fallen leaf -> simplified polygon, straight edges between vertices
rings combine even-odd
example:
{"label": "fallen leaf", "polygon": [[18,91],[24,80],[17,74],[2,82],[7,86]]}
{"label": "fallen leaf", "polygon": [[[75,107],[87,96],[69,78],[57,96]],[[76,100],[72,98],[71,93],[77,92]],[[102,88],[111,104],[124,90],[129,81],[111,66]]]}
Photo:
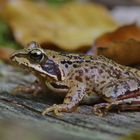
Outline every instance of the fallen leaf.
{"label": "fallen leaf", "polygon": [[139,40],[140,42],[140,27],[139,27],[135,24],[131,24],[129,25],[125,25],[120,27],[114,31],[112,32],[108,32],[102,35],[95,40],[95,44],[98,48],[101,47],[101,48],[103,47],[107,47],[110,43],[120,41],[126,41],[130,39],[132,39]]}
{"label": "fallen leaf", "polygon": [[114,31],[112,32],[108,32],[102,35],[96,39],[92,49],[88,52],[91,54],[91,53],[95,55],[103,55],[118,62],[118,63],[126,65],[140,64],[140,54],[139,56],[140,48],[140,28],[135,24],[130,24],[132,25],[127,25],[120,27]]}
{"label": "fallen leaf", "polygon": [[108,44],[108,46],[104,47],[99,47],[98,50],[98,55],[103,55],[111,59],[112,59],[121,64],[127,65],[131,65],[140,64],[140,41],[137,41],[133,39],[131,39],[129,40],[116,42]]}
{"label": "fallen leaf", "polygon": [[10,61],[9,56],[16,50],[11,48],[0,47],[0,60],[2,60],[9,63],[11,60]]}
{"label": "fallen leaf", "polygon": [[3,7],[0,14],[11,27],[17,42],[24,46],[29,42],[33,40],[40,42],[43,47],[51,49],[55,48],[60,49],[67,51],[88,50],[92,46],[93,40],[102,34],[106,32],[111,31],[117,28],[118,24],[114,21],[112,19],[109,15],[109,13],[106,8],[100,5],[84,3],[85,4],[70,3],[63,5],[59,6],[55,6],[24,0],[17,0],[13,1],[8,1]]}

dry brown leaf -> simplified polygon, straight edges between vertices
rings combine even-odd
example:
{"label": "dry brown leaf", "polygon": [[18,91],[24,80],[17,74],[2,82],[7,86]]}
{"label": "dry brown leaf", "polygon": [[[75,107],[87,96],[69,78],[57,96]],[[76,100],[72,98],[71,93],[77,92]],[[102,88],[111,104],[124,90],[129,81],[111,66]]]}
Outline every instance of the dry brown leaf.
{"label": "dry brown leaf", "polygon": [[117,42],[111,43],[106,47],[98,48],[98,53],[99,55],[103,55],[111,59],[112,59],[121,64],[127,65],[131,65],[140,64],[140,41],[135,41],[137,40],[129,39],[131,40]]}
{"label": "dry brown leaf", "polygon": [[8,48],[0,47],[0,60],[2,60],[6,62],[10,62],[9,56],[15,51],[14,49],[10,48]]}
{"label": "dry brown leaf", "polygon": [[116,30],[115,31],[106,33],[97,38],[92,49],[95,52],[89,52],[95,55],[97,54],[99,55],[103,55],[118,62],[118,63],[126,65],[140,64],[140,54],[139,56],[140,50],[140,28],[135,24],[130,24],[132,25],[127,25],[120,27]]}
{"label": "dry brown leaf", "polygon": [[121,27],[120,27],[114,31],[112,32],[108,32],[104,34],[97,38],[95,42],[95,46],[99,47],[97,48],[102,47],[100,48],[107,47],[109,45],[111,44],[109,43],[120,41],[126,41],[130,39],[132,39],[139,40],[140,42],[140,27],[139,27],[135,24],[131,24],[129,25],[125,25]]}
{"label": "dry brown leaf", "polygon": [[107,10],[103,6],[94,4],[95,5],[89,4],[81,4],[71,3],[61,6],[52,6],[44,4],[39,4],[31,1],[23,0],[17,0],[13,1],[10,1],[5,5],[1,11],[1,16],[9,23],[12,28],[15,37],[18,42],[24,46],[24,45],[33,40],[40,42],[44,46],[55,46],[62,50],[71,51],[79,50],[84,49],[88,49],[92,44],[94,39],[107,31],[111,31],[117,28],[119,26],[111,18]]}

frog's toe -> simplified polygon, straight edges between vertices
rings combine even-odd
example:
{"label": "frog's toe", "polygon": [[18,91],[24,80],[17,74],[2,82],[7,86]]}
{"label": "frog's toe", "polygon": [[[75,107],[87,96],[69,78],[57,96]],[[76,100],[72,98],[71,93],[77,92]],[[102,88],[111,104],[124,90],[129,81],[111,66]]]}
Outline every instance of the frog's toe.
{"label": "frog's toe", "polygon": [[54,112],[55,115],[58,116],[62,115],[61,111],[62,113],[62,109],[61,105],[58,105],[54,104],[54,105],[50,107],[45,109],[42,113],[42,115],[45,115],[49,113],[50,112]]}
{"label": "frog's toe", "polygon": [[110,108],[110,104],[108,103],[102,103],[94,105],[93,110],[94,113],[99,116],[103,116],[107,114],[107,113]]}

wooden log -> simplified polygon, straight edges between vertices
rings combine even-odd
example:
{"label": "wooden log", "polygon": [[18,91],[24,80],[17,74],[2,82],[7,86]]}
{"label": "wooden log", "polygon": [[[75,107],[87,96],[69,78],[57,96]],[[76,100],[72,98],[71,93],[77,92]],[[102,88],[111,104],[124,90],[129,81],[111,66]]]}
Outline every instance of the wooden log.
{"label": "wooden log", "polygon": [[26,85],[30,84],[34,81],[34,77],[30,75],[23,73],[12,67],[4,64],[0,64],[0,136],[4,136],[2,140],[26,139],[34,140],[38,139],[44,140],[48,139],[57,140],[61,139],[61,140],[65,139],[70,140],[70,139],[79,140],[116,140],[122,136],[127,135],[131,132],[136,130],[140,130],[140,112],[132,112],[110,113],[104,117],[98,117],[92,113],[92,106],[82,105],[79,108],[77,112],[69,113],[64,113],[63,116],[57,117],[50,113],[51,114],[42,117],[41,113],[46,107],[51,105],[54,103],[60,103],[63,101],[59,97],[55,97],[48,95],[40,97],[34,97],[30,95],[22,94],[15,96],[12,95],[12,92],[15,87],[19,85]]}

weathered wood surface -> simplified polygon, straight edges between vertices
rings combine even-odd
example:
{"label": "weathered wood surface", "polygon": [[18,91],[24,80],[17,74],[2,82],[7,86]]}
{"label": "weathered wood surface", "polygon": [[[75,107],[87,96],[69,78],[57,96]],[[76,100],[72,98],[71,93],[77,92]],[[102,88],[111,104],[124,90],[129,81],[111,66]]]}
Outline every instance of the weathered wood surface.
{"label": "weathered wood surface", "polygon": [[38,97],[29,96],[21,94],[17,96],[14,96],[11,94],[14,88],[18,85],[27,85],[33,81],[34,77],[20,72],[10,66],[4,64],[0,64],[0,134],[1,140],[11,140],[15,139],[45,140],[49,139],[54,140],[66,140],[64,139],[71,140],[69,139],[78,140],[116,140],[125,135],[127,135],[131,132],[135,130],[140,130],[140,112],[130,112],[114,113],[110,113],[104,117],[99,117],[95,115],[91,112],[92,106],[88,106],[84,105],[79,108],[77,112],[71,113],[64,113],[64,115],[60,117],[56,117],[51,114],[44,116],[41,115],[41,111],[47,106],[51,105],[54,103],[60,103],[62,100],[57,97],[52,97],[48,96]]}

